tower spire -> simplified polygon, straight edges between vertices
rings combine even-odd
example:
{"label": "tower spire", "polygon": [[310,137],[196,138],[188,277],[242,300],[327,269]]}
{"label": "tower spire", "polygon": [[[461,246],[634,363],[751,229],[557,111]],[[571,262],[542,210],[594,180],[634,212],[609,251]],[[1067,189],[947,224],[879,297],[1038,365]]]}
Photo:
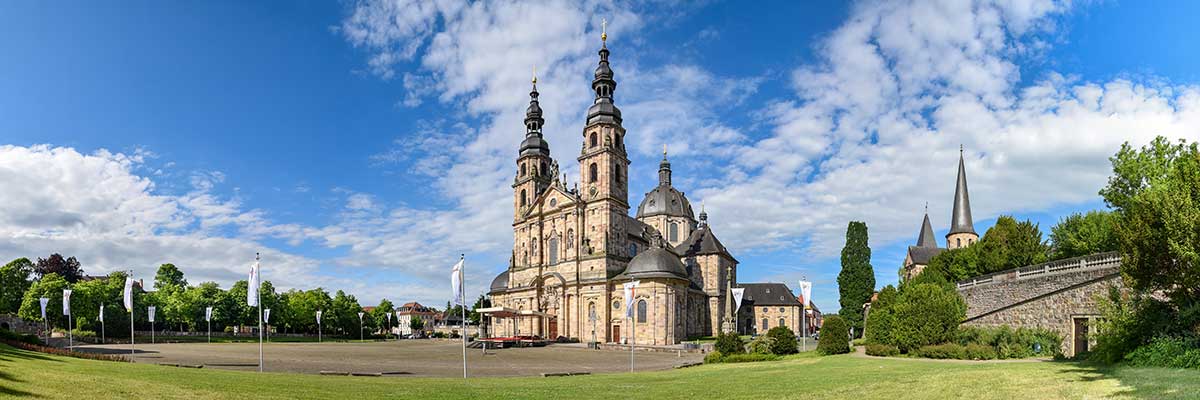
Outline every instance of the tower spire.
{"label": "tower spire", "polygon": [[962,146],[960,144],[960,157],[958,165],[956,186],[953,203],[953,207],[951,223],[951,228],[948,236],[960,233],[968,233],[977,236],[973,226],[965,168],[963,152]]}
{"label": "tower spire", "polygon": [[924,248],[936,248],[937,244],[928,214],[928,209],[926,204],[926,210],[922,224],[921,230],[920,230],[916,246]]}
{"label": "tower spire", "polygon": [[663,158],[660,163],[659,174],[659,186],[671,186],[671,165],[667,158],[667,148],[665,143],[663,146]]}

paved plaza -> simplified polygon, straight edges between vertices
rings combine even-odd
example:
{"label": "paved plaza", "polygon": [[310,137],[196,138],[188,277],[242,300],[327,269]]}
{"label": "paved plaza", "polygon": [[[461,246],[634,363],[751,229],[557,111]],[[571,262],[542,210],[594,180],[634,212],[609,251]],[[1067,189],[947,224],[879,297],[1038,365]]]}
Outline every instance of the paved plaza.
{"label": "paved plaza", "polygon": [[[420,340],[407,340],[398,342],[342,343],[264,343],[265,370],[271,372],[318,373],[322,371],[336,371],[356,373],[379,373],[390,376],[461,377],[462,348],[460,342]],[[470,376],[535,376],[543,373],[586,372],[594,374],[601,373],[629,372],[630,352],[607,350],[590,350],[578,345],[552,345],[538,348],[489,349],[485,355],[481,349],[467,349]],[[173,344],[137,344],[136,363],[200,365],[211,368],[252,371],[257,369],[258,345],[254,343],[177,343]],[[637,351],[635,355],[635,368],[639,371],[669,369],[677,365],[702,361],[702,354]],[[78,347],[82,351],[122,354],[129,354],[129,345],[90,345]]]}

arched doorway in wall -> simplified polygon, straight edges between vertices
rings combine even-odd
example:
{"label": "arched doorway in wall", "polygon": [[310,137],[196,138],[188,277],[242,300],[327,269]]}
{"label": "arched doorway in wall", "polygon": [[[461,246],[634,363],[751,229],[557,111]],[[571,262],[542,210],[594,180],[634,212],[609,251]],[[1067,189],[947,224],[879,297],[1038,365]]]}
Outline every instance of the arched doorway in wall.
{"label": "arched doorway in wall", "polygon": [[550,273],[539,277],[541,290],[538,299],[538,309],[546,314],[542,321],[541,332],[543,337],[550,340],[554,340],[560,336],[569,337],[571,333],[566,329],[567,315],[568,309],[566,299],[565,280],[559,273]]}

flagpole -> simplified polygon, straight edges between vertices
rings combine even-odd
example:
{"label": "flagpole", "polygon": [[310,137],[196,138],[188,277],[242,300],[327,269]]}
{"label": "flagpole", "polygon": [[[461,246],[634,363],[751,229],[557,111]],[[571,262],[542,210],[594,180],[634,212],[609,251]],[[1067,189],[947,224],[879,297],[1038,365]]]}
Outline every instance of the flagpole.
{"label": "flagpole", "polygon": [[460,306],[462,309],[462,340],[463,344],[462,348],[463,366],[463,376],[465,380],[467,377],[467,370],[466,345],[467,341],[466,336],[466,326],[465,295],[465,290],[462,288],[465,283],[465,253],[460,256],[460,263],[462,266],[459,270],[460,291],[459,295],[460,299]]}
{"label": "flagpole", "polygon": [[259,348],[259,373],[263,372],[263,320],[261,296],[261,267],[259,263],[260,257],[259,253],[256,252],[255,277],[255,293],[256,303],[258,307],[258,320]]}
{"label": "flagpole", "polygon": [[[635,321],[633,314],[629,309],[626,314],[630,316],[630,320],[631,334],[629,346],[630,348],[630,373],[634,372],[634,346],[636,342],[636,326],[634,325]],[[635,299],[635,294],[636,286],[630,289],[630,299]],[[631,305],[635,305],[636,301],[630,303]]]}
{"label": "flagpole", "polygon": [[[131,361],[135,354],[134,322],[133,306],[132,289],[128,290],[129,302],[129,306],[127,307],[127,311],[129,315],[131,341],[130,345],[131,355]],[[127,278],[130,288],[132,285],[132,275],[133,271],[129,269]]]}

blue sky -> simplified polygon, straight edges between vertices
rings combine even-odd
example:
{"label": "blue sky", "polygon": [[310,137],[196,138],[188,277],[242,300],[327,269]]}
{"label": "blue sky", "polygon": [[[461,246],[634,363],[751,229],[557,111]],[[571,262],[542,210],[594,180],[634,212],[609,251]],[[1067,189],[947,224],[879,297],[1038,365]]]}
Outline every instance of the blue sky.
{"label": "blue sky", "polygon": [[815,299],[825,311],[836,311],[837,254],[849,219],[868,222],[878,284],[893,283],[906,246],[915,240],[925,201],[940,235],[948,228],[958,144],[965,144],[977,229],[982,234],[1001,213],[1032,219],[1048,230],[1063,214],[1103,207],[1096,194],[1108,172],[1106,159],[1123,142],[1144,143],[1156,134],[1197,139],[1200,57],[1189,45],[1200,6],[1192,2],[1144,4],[1140,2],[1003,2],[730,2],[629,4],[622,2],[475,3],[341,2],[130,2],[114,8],[92,2],[0,3],[0,145],[0,183],[11,189],[0,206],[0,258],[44,256],[55,251],[78,256],[89,273],[131,268],[147,277],[160,262],[176,262],[194,282],[213,279],[225,285],[240,277],[256,250],[266,253],[267,276],[285,287],[347,289],[368,304],[380,299],[445,303],[444,275],[459,253],[468,253],[475,294],[505,265],[511,239],[508,189],[532,70],[537,65],[552,152],[576,182],[575,148],[587,104],[601,17],[611,20],[609,46],[631,143],[631,202],[652,187],[661,145],[671,148],[677,186],[708,209],[716,233],[740,259],[741,280],[795,282],[802,274],[816,280]]}

